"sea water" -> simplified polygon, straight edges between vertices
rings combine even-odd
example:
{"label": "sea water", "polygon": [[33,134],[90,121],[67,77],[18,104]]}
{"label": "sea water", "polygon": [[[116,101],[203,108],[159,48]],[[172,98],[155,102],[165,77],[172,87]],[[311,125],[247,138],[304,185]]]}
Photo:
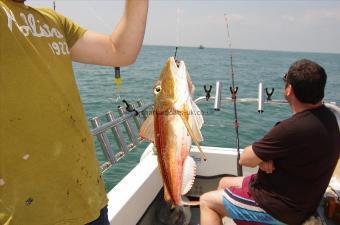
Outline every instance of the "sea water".
{"label": "sea water", "polygon": [[[325,100],[340,103],[340,54],[289,52],[251,50],[207,48],[203,49],[184,47],[179,47],[177,54],[177,58],[185,61],[187,67],[195,86],[195,97],[205,96],[203,85],[214,86],[210,94],[215,95],[214,87],[217,80],[221,81],[223,86],[222,97],[230,97],[231,76],[230,69],[230,53],[232,53],[235,78],[235,84],[238,88],[237,98],[258,98],[258,83],[262,82],[264,88],[274,88],[272,99],[282,100],[284,84],[282,77],[292,63],[298,59],[305,58],[315,61],[324,67],[328,75],[325,96]],[[117,117],[117,106],[123,106],[122,99],[132,102],[142,100],[146,103],[153,103],[153,92],[152,87],[168,57],[173,56],[175,51],[175,47],[165,46],[143,46],[135,64],[121,68],[122,81],[119,96],[114,81],[114,68],[74,63],[74,68],[81,97],[88,119],[104,114],[109,111],[113,111]],[[257,103],[245,103],[237,102],[237,108],[240,138],[240,147],[244,148],[263,136],[275,123],[291,116],[291,110],[287,104],[265,104],[263,114],[257,113]],[[202,111],[205,122],[202,129],[204,140],[200,145],[236,148],[236,138],[234,126],[234,109],[231,103],[222,104],[221,111],[213,111],[213,102],[204,102],[198,106]],[[140,157],[148,143],[143,143],[107,171],[104,176],[107,190],[115,186],[139,161]],[[96,140],[97,154],[99,161],[103,162],[104,157]],[[118,148],[112,141],[112,149]]]}

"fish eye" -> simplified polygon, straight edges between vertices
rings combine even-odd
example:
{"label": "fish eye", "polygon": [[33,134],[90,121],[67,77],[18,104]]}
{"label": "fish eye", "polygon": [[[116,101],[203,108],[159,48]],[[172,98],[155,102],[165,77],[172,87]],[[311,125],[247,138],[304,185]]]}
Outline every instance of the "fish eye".
{"label": "fish eye", "polygon": [[154,88],[154,93],[156,94],[160,93],[161,89],[161,87],[162,86],[158,85]]}

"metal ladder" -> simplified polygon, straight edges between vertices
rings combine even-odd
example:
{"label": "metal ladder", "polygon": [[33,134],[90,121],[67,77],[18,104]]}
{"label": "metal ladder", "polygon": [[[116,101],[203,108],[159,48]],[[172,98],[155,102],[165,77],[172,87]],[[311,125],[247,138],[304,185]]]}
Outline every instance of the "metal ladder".
{"label": "metal ladder", "polygon": [[[142,139],[138,137],[138,132],[144,120],[148,117],[148,113],[147,109],[152,108],[153,104],[145,104],[140,100],[135,103],[130,105],[126,102],[127,106],[126,108],[119,106],[117,110],[120,117],[115,117],[113,112],[111,111],[108,112],[103,116],[94,117],[90,119],[93,128],[91,131],[92,135],[96,137],[104,154],[105,158],[105,162],[100,165],[102,173],[103,173],[113,165],[116,163],[143,141]],[[113,149],[108,136],[109,132],[112,132],[115,141],[119,149]],[[123,125],[126,131],[130,142],[126,143],[121,127]],[[135,128],[138,128],[137,132]]]}

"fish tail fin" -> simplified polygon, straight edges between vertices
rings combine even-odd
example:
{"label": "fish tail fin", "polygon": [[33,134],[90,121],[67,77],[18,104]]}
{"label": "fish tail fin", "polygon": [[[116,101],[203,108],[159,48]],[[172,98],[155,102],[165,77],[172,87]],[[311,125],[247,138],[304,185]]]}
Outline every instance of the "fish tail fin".
{"label": "fish tail fin", "polygon": [[188,206],[199,206],[200,205],[200,201],[184,201],[182,198],[181,203],[181,205]]}

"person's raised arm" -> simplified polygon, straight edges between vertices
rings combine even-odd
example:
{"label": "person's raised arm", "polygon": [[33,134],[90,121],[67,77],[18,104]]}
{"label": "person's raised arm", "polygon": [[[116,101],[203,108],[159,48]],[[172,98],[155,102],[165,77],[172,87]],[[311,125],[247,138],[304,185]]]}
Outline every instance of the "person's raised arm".
{"label": "person's raised arm", "polygon": [[148,7],[148,0],[126,0],[124,13],[119,23],[110,36],[97,33],[90,31],[86,31],[84,35],[71,47],[71,56],[73,61],[92,64],[112,66],[125,66],[134,63],[141,48],[143,42],[146,24]]}

